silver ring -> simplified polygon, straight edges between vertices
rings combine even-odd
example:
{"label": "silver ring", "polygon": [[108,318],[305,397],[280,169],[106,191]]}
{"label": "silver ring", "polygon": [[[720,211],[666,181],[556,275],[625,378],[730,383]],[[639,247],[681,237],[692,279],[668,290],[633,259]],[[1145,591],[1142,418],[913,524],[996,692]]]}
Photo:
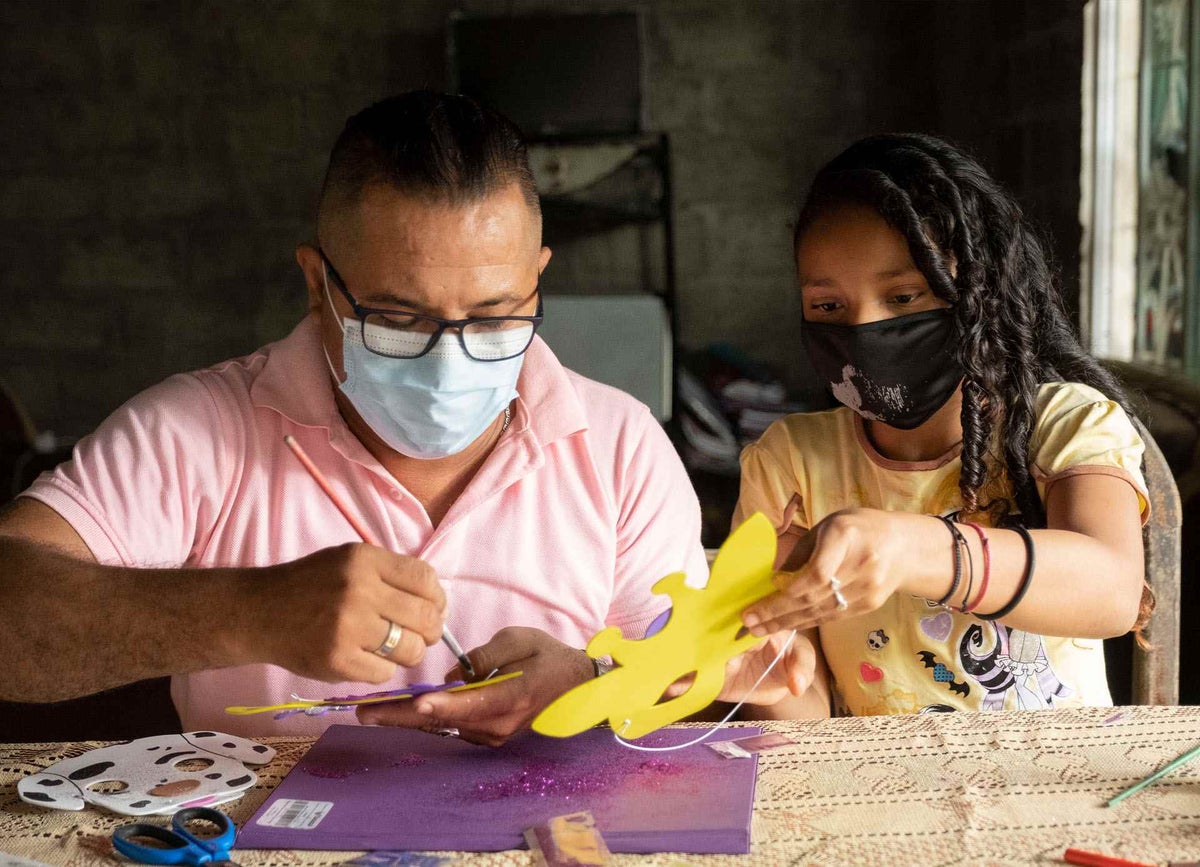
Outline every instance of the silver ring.
{"label": "silver ring", "polygon": [[382,644],[372,652],[383,658],[388,658],[396,648],[400,642],[403,634],[403,628],[399,625],[389,620],[389,629],[386,637]]}
{"label": "silver ring", "polygon": [[830,576],[829,582],[831,589],[835,594],[838,594],[842,586],[842,584],[836,575]]}
{"label": "silver ring", "polygon": [[833,589],[833,595],[835,600],[836,610],[843,611],[848,608],[848,604],[845,598],[838,588]]}

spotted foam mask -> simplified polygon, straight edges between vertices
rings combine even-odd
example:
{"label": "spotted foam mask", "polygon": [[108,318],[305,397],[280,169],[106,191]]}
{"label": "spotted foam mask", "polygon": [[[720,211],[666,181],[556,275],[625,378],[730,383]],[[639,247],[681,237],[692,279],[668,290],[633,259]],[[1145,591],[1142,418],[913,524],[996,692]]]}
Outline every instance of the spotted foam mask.
{"label": "spotted foam mask", "polygon": [[73,758],[66,759],[19,781],[18,796],[28,804],[60,810],[83,810],[88,803],[128,816],[168,815],[190,806],[212,806],[235,800],[257,782],[257,776],[247,765],[263,765],[275,757],[275,749],[241,738],[208,730],[151,737],[93,750]]}

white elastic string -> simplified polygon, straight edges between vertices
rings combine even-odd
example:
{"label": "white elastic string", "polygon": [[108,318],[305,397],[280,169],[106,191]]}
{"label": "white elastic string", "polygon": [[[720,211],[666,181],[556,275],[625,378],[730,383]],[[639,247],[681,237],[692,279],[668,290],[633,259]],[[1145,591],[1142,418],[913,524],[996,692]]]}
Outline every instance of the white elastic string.
{"label": "white elastic string", "polygon": [[[327,267],[323,260],[322,264],[323,270],[323,281],[326,298],[334,317],[334,322],[337,322],[339,317],[336,308],[333,303],[331,294],[329,290],[327,276]],[[335,369],[323,340],[321,342],[323,353],[334,380],[335,384],[341,384],[342,380]],[[343,342],[346,338],[346,330],[343,320]],[[293,698],[297,698],[297,700],[305,700],[299,699],[293,692]],[[344,349],[342,354],[345,356]]]}
{"label": "white elastic string", "polygon": [[698,744],[722,729],[733,717],[741,707],[761,684],[783,657],[796,637],[797,631],[793,630],[783,646],[767,668],[750,688],[746,697],[739,701],[717,725],[699,737],[685,743],[666,747],[651,747],[641,746],[623,739],[620,735],[630,724],[630,720],[625,720],[619,732],[614,732],[614,737],[618,743],[630,749],[646,752],[666,752],[678,750]]}

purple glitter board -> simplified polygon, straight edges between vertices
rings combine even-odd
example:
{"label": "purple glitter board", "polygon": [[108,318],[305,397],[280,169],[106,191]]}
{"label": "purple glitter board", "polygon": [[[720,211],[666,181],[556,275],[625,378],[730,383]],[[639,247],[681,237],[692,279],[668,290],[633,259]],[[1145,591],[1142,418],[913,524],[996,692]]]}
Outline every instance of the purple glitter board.
{"label": "purple glitter board", "polygon": [[[523,831],[552,817],[590,809],[610,851],[627,853],[667,852],[748,854],[758,758],[727,760],[702,744],[667,753],[635,752],[616,743],[609,729],[594,729],[569,739],[547,738],[528,732],[496,750],[398,727],[330,726],[238,834],[238,848],[322,850],[495,851],[524,848]],[[333,803],[327,814],[312,829],[268,827],[258,822],[277,800],[284,799]],[[639,741],[644,746],[669,746],[698,738],[703,729],[663,729]],[[757,727],[717,731],[709,740],[721,740],[761,733]]]}

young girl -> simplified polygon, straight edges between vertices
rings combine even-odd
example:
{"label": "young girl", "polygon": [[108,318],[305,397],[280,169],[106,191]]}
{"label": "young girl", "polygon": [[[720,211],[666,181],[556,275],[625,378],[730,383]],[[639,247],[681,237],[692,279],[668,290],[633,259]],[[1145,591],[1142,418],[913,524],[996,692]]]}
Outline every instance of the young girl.
{"label": "young girl", "polygon": [[[857,715],[1110,704],[1101,639],[1142,627],[1153,605],[1143,581],[1142,524],[1149,499],[1140,469],[1143,445],[1126,411],[1124,393],[1112,376],[1081,349],[1064,312],[1045,251],[1014,201],[975,161],[936,137],[886,134],[857,142],[821,170],[798,217],[794,249],[803,306],[802,343],[813,366],[842,407],[783,418],[744,452],[736,524],[762,510],[780,532],[779,592],[746,610],[743,622],[757,635],[801,628],[823,656],[839,710]],[[771,716],[814,715],[830,710],[822,676],[805,695],[766,709]]]}

